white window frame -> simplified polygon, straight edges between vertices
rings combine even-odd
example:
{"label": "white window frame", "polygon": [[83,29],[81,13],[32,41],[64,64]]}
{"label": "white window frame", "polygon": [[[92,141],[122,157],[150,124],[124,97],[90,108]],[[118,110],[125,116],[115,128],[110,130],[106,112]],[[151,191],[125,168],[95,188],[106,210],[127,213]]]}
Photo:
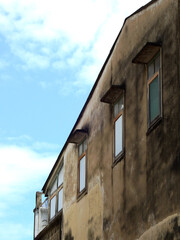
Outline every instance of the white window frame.
{"label": "white window frame", "polygon": [[[78,197],[82,195],[85,191],[86,193],[87,187],[87,139],[84,139],[78,147],[78,176],[77,191],[77,195]],[[81,184],[80,182],[81,172],[81,166],[80,164],[84,157],[85,161],[85,165],[84,172],[85,170],[84,175],[85,175],[83,185],[84,183],[84,187],[82,189],[80,188]],[[81,151],[79,150],[82,149]]]}
{"label": "white window frame", "polygon": [[[114,145],[113,150],[114,162],[119,161],[124,154],[124,95],[123,92],[119,99],[115,103],[113,106],[113,113],[114,117],[113,126],[113,141]],[[121,117],[122,121],[121,119],[121,128],[118,134],[116,127],[116,126],[118,119],[119,121]],[[116,153],[117,149],[117,139],[119,135],[120,138],[119,142],[121,142],[121,147],[118,147],[121,149],[117,152]],[[115,108],[118,103],[119,107],[118,105],[118,110],[116,113]],[[120,103],[122,100],[122,104]]]}

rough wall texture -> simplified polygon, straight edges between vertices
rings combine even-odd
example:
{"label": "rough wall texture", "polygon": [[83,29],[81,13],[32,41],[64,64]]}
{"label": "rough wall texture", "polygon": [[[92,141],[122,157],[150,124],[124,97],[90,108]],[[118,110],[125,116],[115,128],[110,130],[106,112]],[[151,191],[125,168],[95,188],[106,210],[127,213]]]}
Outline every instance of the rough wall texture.
{"label": "rough wall texture", "polygon": [[77,203],[72,204],[69,208],[64,214],[64,239],[86,239],[90,240],[97,239],[102,239],[102,229],[100,228],[101,224],[102,214],[102,197],[100,194],[99,186],[97,185]]}
{"label": "rough wall texture", "polygon": [[179,214],[175,214],[169,217],[168,217],[156,225],[152,227],[139,238],[138,240],[179,240],[180,238],[180,216]]}
{"label": "rough wall texture", "polygon": [[[67,171],[73,172],[73,178],[68,180],[68,190],[65,194],[64,203],[71,195],[71,203],[64,213],[65,222],[64,231],[66,235],[71,231],[74,239],[96,239],[96,235],[101,239],[117,239],[132,240],[141,236],[147,229],[176,212],[180,211],[180,192],[179,188],[180,176],[179,152],[180,148],[180,134],[178,130],[180,125],[179,92],[179,57],[178,53],[179,45],[178,38],[179,30],[178,1],[170,0],[159,0],[142,11],[136,14],[127,20],[105,69],[91,99],[88,104],[84,113],[78,124],[77,128],[88,128],[89,132],[88,141],[88,193],[80,202],[76,202],[77,172],[77,149],[74,145],[73,157],[69,157],[72,153],[72,145],[69,149],[69,156],[67,162]],[[161,52],[162,64],[162,119],[159,125],[147,135],[147,90],[146,69],[145,65],[133,64],[132,60],[147,42],[162,42],[162,48]],[[113,159],[113,109],[111,105],[100,102],[100,99],[112,84],[117,85],[125,84],[126,88],[125,93],[125,157],[116,165],[112,167]],[[95,208],[99,215],[97,222],[89,228],[89,208],[91,191],[98,186],[98,191],[92,196],[95,202],[99,195],[103,206],[100,211]],[[95,228],[98,223],[99,231]]]}
{"label": "rough wall texture", "polygon": [[[63,231],[63,240],[135,240],[175,240],[180,239],[179,233],[179,215],[172,215],[180,212],[180,121],[180,80],[179,76],[180,70],[179,62],[180,56],[180,33],[179,0],[159,0],[127,19],[110,57],[101,75],[98,83],[75,129],[88,129],[87,147],[87,193],[79,200],[77,196],[78,162],[78,147],[74,144],[69,144],[62,155],[64,156],[63,213],[64,222]],[[147,74],[146,66],[141,64],[133,64],[132,60],[147,42],[161,42],[162,78],[162,118],[158,125],[152,131],[148,133],[147,118]],[[113,106],[99,101],[112,84],[117,85],[125,84],[124,133],[124,140],[125,154],[123,159],[114,166],[113,161]],[[41,239],[59,239],[54,228],[54,235]]]}
{"label": "rough wall texture", "polygon": [[56,220],[52,222],[54,223],[52,223],[47,227],[38,235],[36,239],[39,240],[61,240],[61,233],[60,228],[61,230],[60,221],[59,219]]}

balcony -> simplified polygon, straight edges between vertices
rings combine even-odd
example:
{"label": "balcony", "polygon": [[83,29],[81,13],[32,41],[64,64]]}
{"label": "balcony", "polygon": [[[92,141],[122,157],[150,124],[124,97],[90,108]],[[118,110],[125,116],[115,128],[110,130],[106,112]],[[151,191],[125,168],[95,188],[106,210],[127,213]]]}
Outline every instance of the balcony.
{"label": "balcony", "polygon": [[43,203],[42,202],[42,193],[38,192],[36,194],[36,208],[34,210],[34,239],[48,224],[48,199],[47,197]]}

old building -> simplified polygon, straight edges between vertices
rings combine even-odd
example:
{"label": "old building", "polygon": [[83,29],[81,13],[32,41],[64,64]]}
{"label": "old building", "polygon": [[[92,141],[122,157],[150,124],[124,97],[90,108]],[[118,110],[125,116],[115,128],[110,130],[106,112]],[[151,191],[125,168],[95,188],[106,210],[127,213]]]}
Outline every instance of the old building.
{"label": "old building", "polygon": [[153,0],[125,19],[124,24],[102,68],[82,110],[42,189],[43,193],[48,199],[42,204],[40,191],[36,193],[35,222],[34,240],[102,240],[163,240],[180,239],[180,0]]}

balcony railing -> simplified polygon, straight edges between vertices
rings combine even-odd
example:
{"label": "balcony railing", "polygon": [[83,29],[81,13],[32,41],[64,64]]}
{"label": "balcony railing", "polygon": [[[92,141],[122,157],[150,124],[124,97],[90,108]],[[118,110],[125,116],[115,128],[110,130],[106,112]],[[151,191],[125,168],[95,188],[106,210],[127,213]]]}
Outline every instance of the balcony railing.
{"label": "balcony railing", "polygon": [[34,237],[36,237],[48,224],[48,199],[46,198],[44,202],[39,205],[39,207],[36,207],[34,211]]}

